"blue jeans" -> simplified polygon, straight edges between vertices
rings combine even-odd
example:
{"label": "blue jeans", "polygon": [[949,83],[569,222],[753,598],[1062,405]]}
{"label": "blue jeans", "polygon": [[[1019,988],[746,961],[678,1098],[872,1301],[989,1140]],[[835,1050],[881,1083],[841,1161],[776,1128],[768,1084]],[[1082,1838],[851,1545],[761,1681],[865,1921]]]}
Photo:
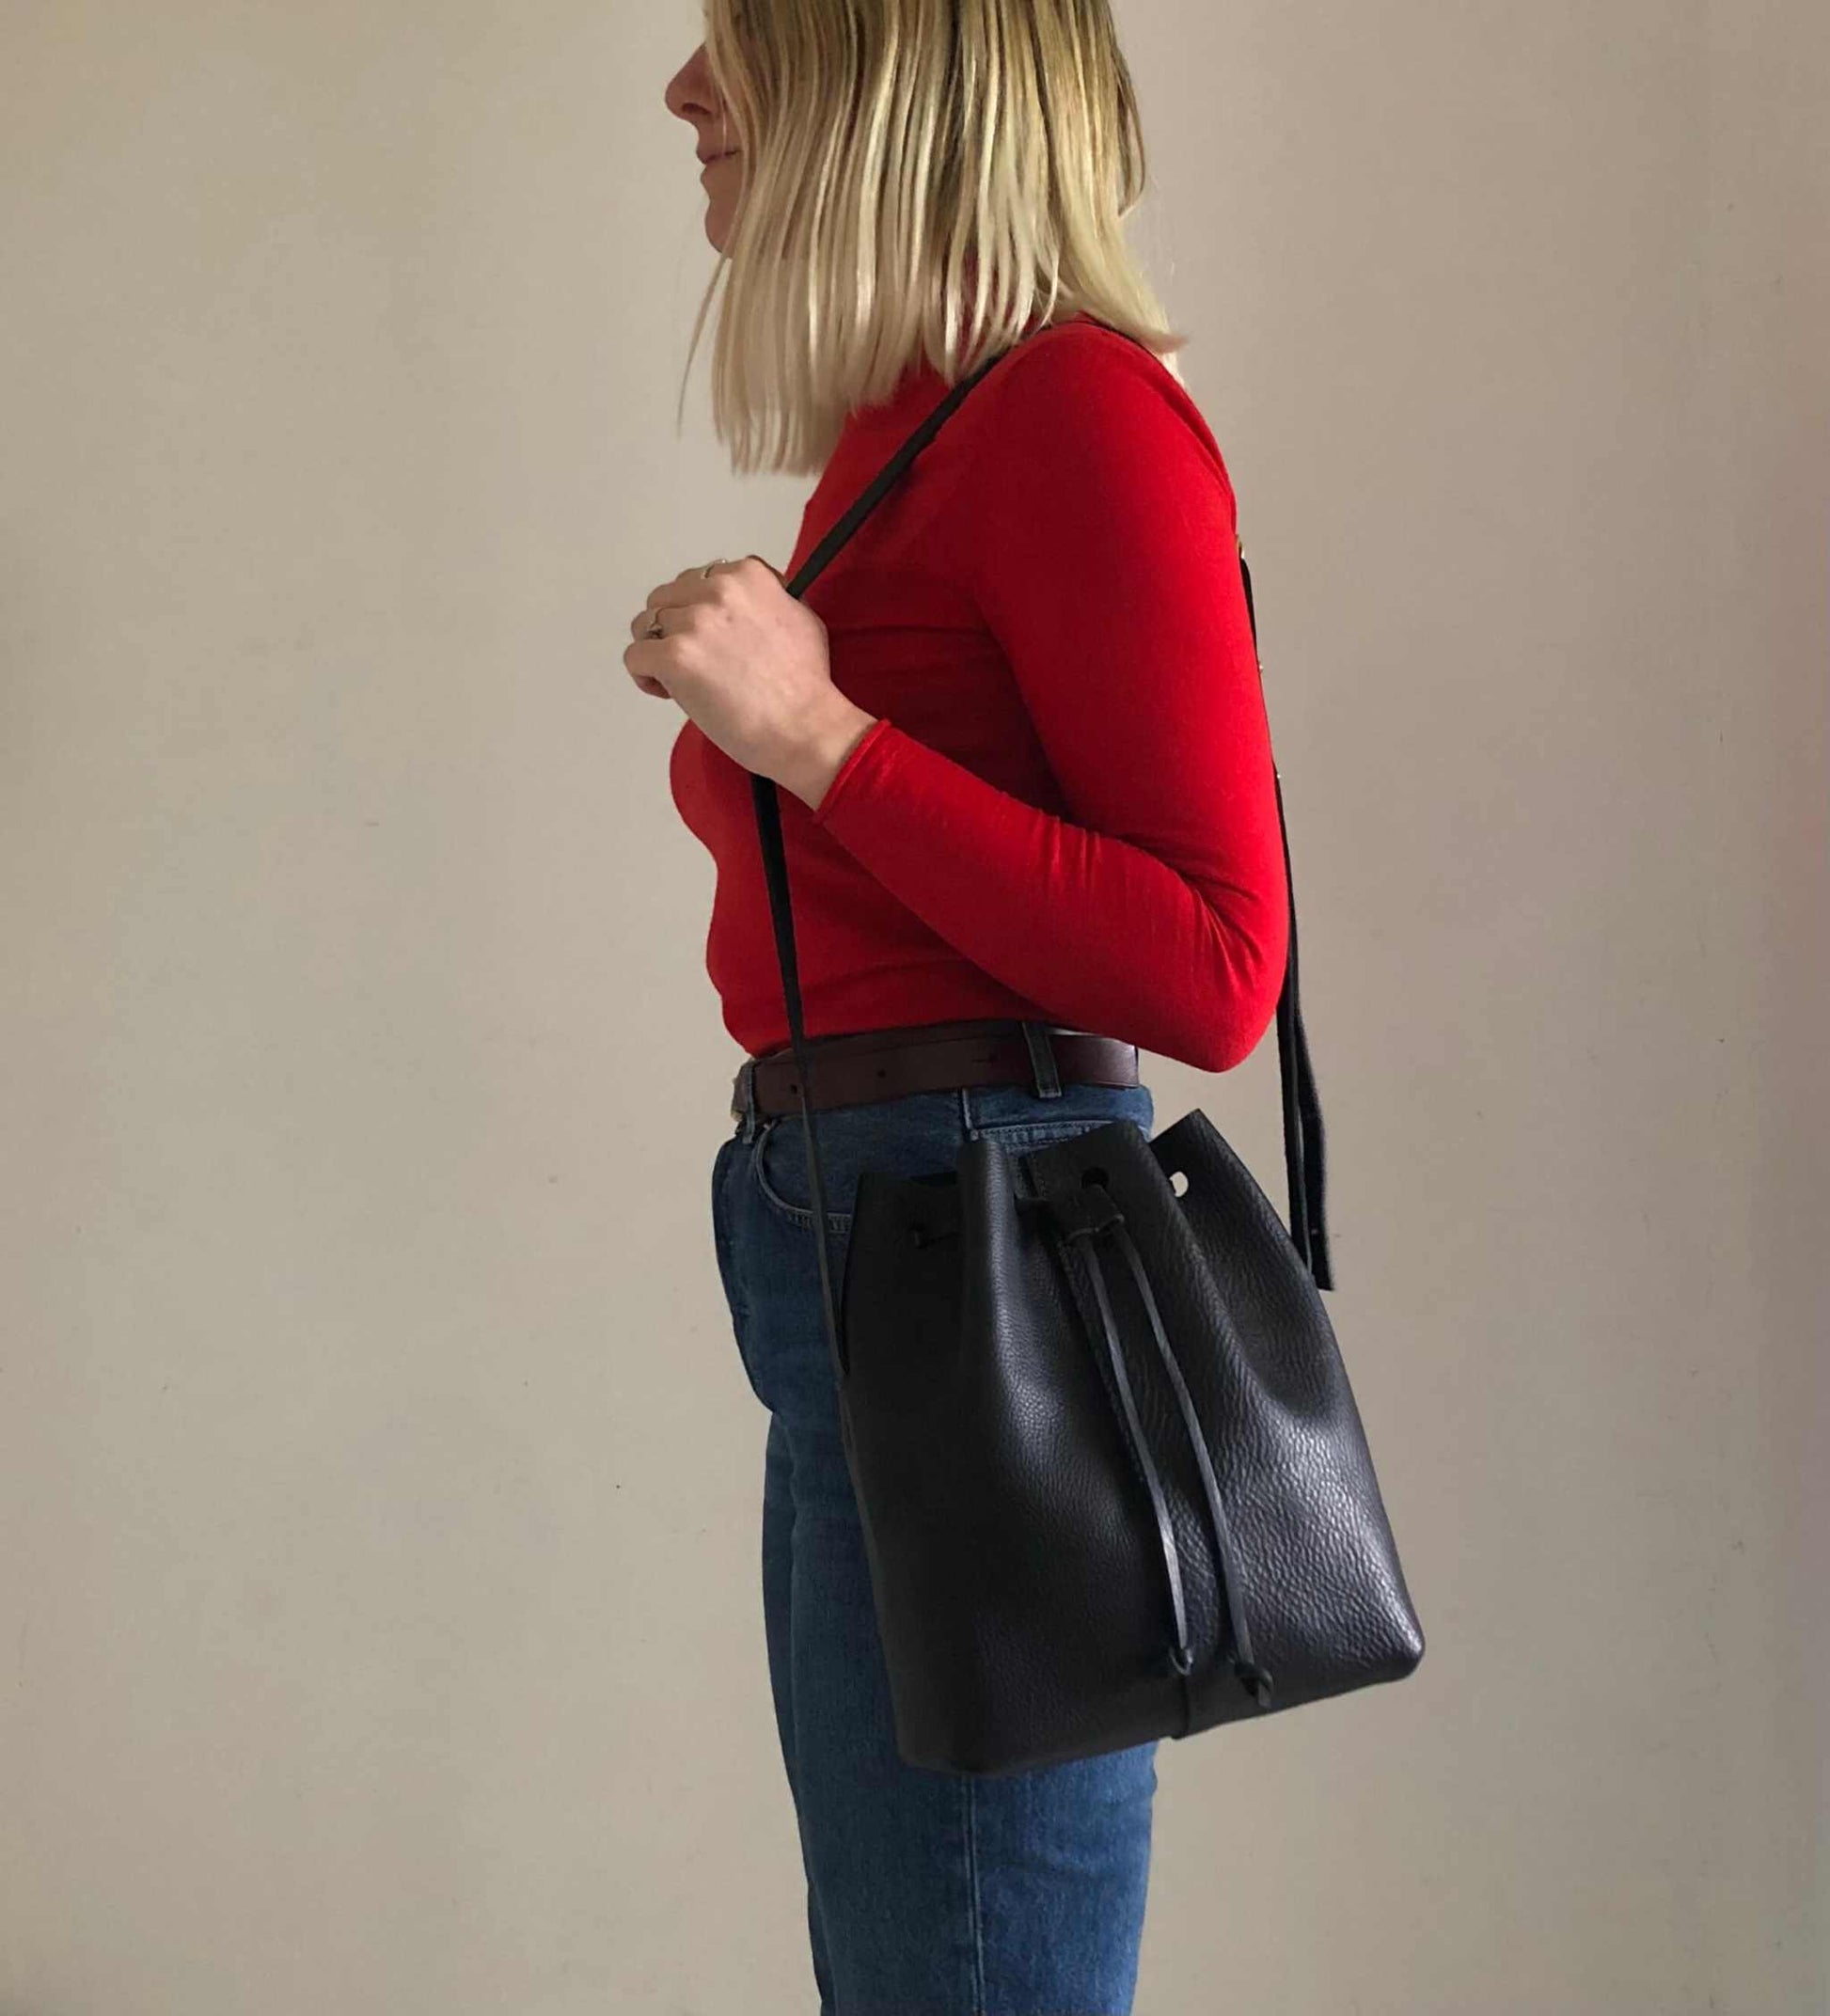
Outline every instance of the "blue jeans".
{"label": "blue jeans", "polygon": [[[836,1389],[821,1299],[802,1117],[797,1110],[771,1120],[749,1113],[717,1151],[712,1180],[715,1247],[743,1372],[769,1417],[762,1492],[761,1576],[767,1660],[781,1748],[798,1822],[819,2016],[1128,2016],[1132,2007],[1148,1878],[1156,1742],[990,1779],[908,1766],[899,1757],[859,1516],[840,1435]],[[1154,1104],[1148,1088],[1068,1084],[1051,1098],[1020,1084],[916,1094],[817,1114],[835,1292],[841,1277],[858,1175],[865,1168],[913,1175],[951,1169],[968,1136],[992,1133],[1012,1149],[1127,1117],[1150,1134]]]}

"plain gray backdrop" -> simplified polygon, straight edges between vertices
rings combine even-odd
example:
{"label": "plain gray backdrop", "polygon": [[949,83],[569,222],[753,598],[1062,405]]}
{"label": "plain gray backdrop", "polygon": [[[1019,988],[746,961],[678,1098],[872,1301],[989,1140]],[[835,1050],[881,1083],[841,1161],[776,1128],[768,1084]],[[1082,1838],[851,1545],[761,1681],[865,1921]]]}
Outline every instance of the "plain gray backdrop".
{"label": "plain gray backdrop", "polygon": [[[803,2015],[812,2008],[797,1853],[768,1698],[756,1569],[764,1416],[742,1379],[713,1263],[707,1183],[737,1057],[701,965],[712,872],[666,790],[677,707],[636,693],[620,656],[649,588],[719,555],[786,559],[810,479],[734,480],[708,425],[703,359],[673,426],[690,319],[711,268],[691,134],[660,100],[699,33],[692,5],[11,0],[0,19],[0,2008],[8,2016]],[[1824,1498],[1830,875],[1826,875],[1826,528],[1830,523],[1830,16],[1816,0],[1377,0],[1359,5],[1124,5],[1153,176],[1133,236],[1190,346],[1185,370],[1236,480],[1294,854],[1305,1014],[1327,1117],[1340,1335],[1430,1649],[1409,1681],[1164,1749],[1139,2016],[1798,2016],[1826,2008]],[[1162,1126],[1201,1104],[1283,1201],[1274,1041],[1223,1079],[1145,1059]]]}

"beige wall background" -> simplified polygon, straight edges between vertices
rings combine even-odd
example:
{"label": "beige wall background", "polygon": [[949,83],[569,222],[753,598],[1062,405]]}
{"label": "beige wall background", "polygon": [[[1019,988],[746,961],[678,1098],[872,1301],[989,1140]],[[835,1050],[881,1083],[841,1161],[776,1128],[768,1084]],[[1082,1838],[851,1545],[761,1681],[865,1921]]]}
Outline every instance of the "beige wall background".
{"label": "beige wall background", "polygon": [[[712,1260],[707,1181],[736,1056],[700,966],[711,867],[671,811],[663,766],[679,713],[627,685],[626,623],[653,584],[719,554],[787,555],[807,481],[734,479],[708,426],[703,359],[673,424],[689,320],[711,263],[689,137],[659,95],[698,36],[691,6],[12,1],[0,15],[0,2011],[14,2016],[405,2011],[781,2016],[812,2009],[797,1848],[768,1706],[755,1555],[765,1417],[742,1380]],[[1809,0],[1286,3],[1122,8],[1151,141],[1154,188],[1135,238],[1192,343],[1185,365],[1238,482],[1295,854],[1306,1016],[1327,1113],[1341,1335],[1430,1648],[1408,1682],[1164,1750],[1140,2016],[1252,2008],[1268,2016],[1798,2016],[1830,2007],[1825,1897],[1826,1131],[1830,1129],[1826,545],[1830,503],[1830,16]],[[1204,1105],[1283,1203],[1273,1042],[1223,1081],[1154,1061],[1160,1121]]]}

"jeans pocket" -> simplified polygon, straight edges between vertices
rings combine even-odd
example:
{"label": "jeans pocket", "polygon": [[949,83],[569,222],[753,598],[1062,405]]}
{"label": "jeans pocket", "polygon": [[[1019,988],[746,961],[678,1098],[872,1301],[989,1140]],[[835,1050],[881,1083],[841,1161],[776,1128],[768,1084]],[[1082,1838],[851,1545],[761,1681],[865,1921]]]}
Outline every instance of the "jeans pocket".
{"label": "jeans pocket", "polygon": [[[895,1100],[827,1110],[816,1120],[827,1221],[830,1233],[843,1242],[850,1235],[860,1175],[867,1170],[910,1177],[953,1170],[966,1137],[958,1091],[906,1094]],[[769,1216],[805,1231],[814,1228],[811,1172],[804,1116],[795,1111],[769,1119],[754,1140],[750,1158],[753,1186]]]}
{"label": "jeans pocket", "polygon": [[1075,1137],[1110,1124],[1117,1116],[1109,1114],[1047,1123],[1005,1123],[975,1127],[974,1138],[992,1141],[1007,1151],[1017,1152]]}
{"label": "jeans pocket", "polygon": [[1145,1085],[1112,1087],[1077,1083],[1065,1086],[1059,1097],[1046,1099],[1020,1085],[972,1089],[968,1095],[968,1125],[972,1138],[991,1140],[1008,1151],[1018,1152],[1066,1140],[1119,1120],[1128,1120],[1148,1138],[1154,1124],[1154,1099]]}
{"label": "jeans pocket", "polygon": [[[768,1121],[753,1143],[751,1168],[755,1185],[767,1207],[779,1217],[796,1225],[811,1229],[814,1223],[811,1180],[802,1119],[790,1113]],[[856,1182],[856,1171],[836,1167],[833,1153],[823,1146],[821,1160],[823,1186],[828,1205],[826,1215],[828,1226],[837,1233],[850,1227],[852,1212],[829,1207],[835,1196],[849,1204]]]}

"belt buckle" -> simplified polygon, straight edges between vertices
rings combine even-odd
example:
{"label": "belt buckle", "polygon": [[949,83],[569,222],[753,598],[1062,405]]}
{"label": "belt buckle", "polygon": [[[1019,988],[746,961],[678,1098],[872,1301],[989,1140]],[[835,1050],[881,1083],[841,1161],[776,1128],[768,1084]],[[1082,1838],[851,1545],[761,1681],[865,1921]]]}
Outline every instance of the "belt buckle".
{"label": "belt buckle", "polygon": [[746,1119],[749,1106],[753,1100],[753,1079],[754,1059],[747,1059],[735,1075],[730,1116],[736,1123]]}

